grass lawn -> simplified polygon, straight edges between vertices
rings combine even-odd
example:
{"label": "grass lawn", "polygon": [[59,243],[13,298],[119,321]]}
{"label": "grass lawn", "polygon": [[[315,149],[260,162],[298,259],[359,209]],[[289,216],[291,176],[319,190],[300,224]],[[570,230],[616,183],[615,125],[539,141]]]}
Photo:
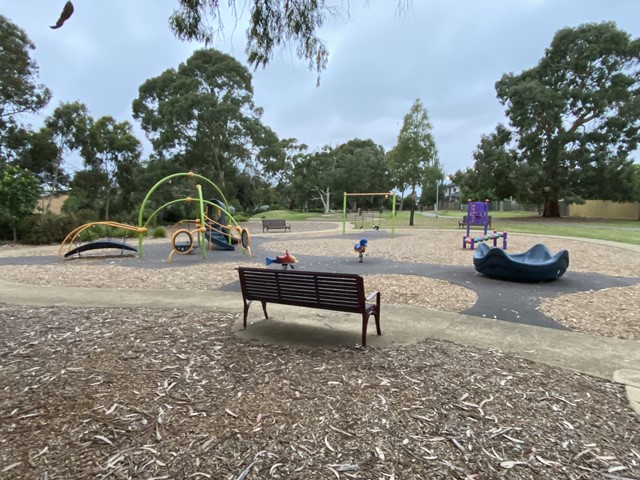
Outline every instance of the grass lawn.
{"label": "grass lawn", "polygon": [[[530,212],[491,212],[493,229],[514,233],[525,233],[543,235],[564,236],[605,240],[640,245],[640,220],[608,220],[572,217],[550,218],[543,218]],[[395,229],[411,228],[416,229],[459,229],[458,225],[459,219],[467,212],[447,211],[441,211],[438,216],[425,216],[416,211],[413,227],[409,227],[409,211],[397,212]],[[283,218],[289,221],[335,221],[342,222],[342,213],[327,214],[305,213],[281,210],[267,212],[254,216],[252,220]],[[365,214],[364,216],[348,215],[347,222],[351,224],[362,225],[364,229],[369,229],[378,224],[381,229],[391,229],[392,224],[391,213],[387,212],[381,215],[375,214]],[[481,227],[474,227],[473,231],[479,231]],[[460,228],[461,233],[465,230]]]}

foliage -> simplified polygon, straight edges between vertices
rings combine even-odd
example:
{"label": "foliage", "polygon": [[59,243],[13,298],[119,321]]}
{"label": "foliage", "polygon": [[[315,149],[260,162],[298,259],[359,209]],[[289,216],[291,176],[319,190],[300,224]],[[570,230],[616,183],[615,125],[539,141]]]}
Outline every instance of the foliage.
{"label": "foliage", "polygon": [[640,164],[636,163],[633,167],[633,188],[632,201],[640,202]]}
{"label": "foliage", "polygon": [[301,153],[292,157],[289,178],[291,187],[288,193],[292,201],[291,205],[296,205],[306,211],[317,206],[317,200],[322,205],[322,209],[326,214],[332,208],[342,208],[342,193],[387,192],[391,186],[383,148],[370,140],[353,139],[334,148],[326,147],[320,151],[309,154]]}
{"label": "foliage", "polygon": [[30,170],[37,177],[44,192],[53,193],[59,191],[59,189],[53,190],[53,178],[57,178],[57,186],[67,185],[69,181],[69,177],[64,172],[60,171],[57,177],[54,174],[54,168],[57,158],[57,149],[53,139],[53,133],[45,127],[35,132],[26,132],[25,143],[22,148],[17,149],[17,158],[13,163],[23,168]]}
{"label": "foliage", "polygon": [[235,221],[239,223],[241,222],[245,222],[249,221],[249,217],[244,213],[235,213],[233,216]]}
{"label": "foliage", "polygon": [[307,145],[298,143],[297,139],[293,138],[289,138],[280,140],[276,151],[271,160],[265,166],[265,173],[270,183],[263,182],[255,187],[259,196],[259,204],[275,205],[279,205],[286,208],[293,208],[298,200],[299,194],[294,190],[293,183],[294,169],[295,165],[301,161],[307,153]]}
{"label": "foliage", "polygon": [[8,222],[13,232],[13,240],[17,241],[17,227],[22,220],[33,213],[36,207],[40,194],[40,189],[37,180],[33,174],[27,170],[13,165],[8,165],[0,170],[0,216],[4,217]]}
{"label": "foliage", "polygon": [[79,225],[78,218],[73,215],[61,215],[49,213],[30,215],[21,221],[18,228],[18,237],[22,243],[36,245],[44,245],[48,244],[61,243],[70,232]]}
{"label": "foliage", "polygon": [[[346,13],[340,7],[329,4],[324,0],[250,0],[248,4],[249,20],[246,51],[249,63],[255,68],[268,65],[277,50],[291,43],[295,46],[297,56],[307,61],[309,68],[314,69],[319,73],[326,68],[329,54],[325,44],[318,36],[317,32],[328,17],[334,17],[343,14],[348,18],[348,1]],[[178,0],[179,7],[170,18],[170,26],[176,36],[184,40],[195,40],[210,45],[223,28],[220,10],[221,0]],[[238,19],[238,7],[243,11],[247,5],[238,6],[235,0],[228,0],[228,6]],[[407,0],[397,0],[397,10],[401,12],[406,10],[411,3]]]}
{"label": "foliage", "polygon": [[12,143],[19,141],[19,137],[24,135],[24,131],[20,126],[18,115],[25,113],[35,113],[45,106],[51,98],[51,92],[44,85],[37,83],[38,69],[37,65],[30,55],[35,46],[23,30],[0,14],[0,79],[0,168],[5,160],[11,159]]}
{"label": "foliage", "polygon": [[159,226],[153,229],[152,237],[155,238],[165,238],[167,237],[167,233],[164,227]]}
{"label": "foliage", "polygon": [[[64,161],[74,152],[82,152],[85,158],[88,154],[88,148],[89,134],[93,121],[88,112],[87,106],[79,102],[61,103],[44,121],[45,126],[40,133],[48,143],[52,143],[56,155],[52,156],[51,147],[45,143],[45,155],[38,158],[41,163],[39,170],[44,177],[44,182],[48,187],[48,191],[54,193],[59,191],[59,186],[68,182],[68,178],[63,168]],[[40,152],[35,151],[36,155]]]}
{"label": "foliage", "polygon": [[526,194],[544,204],[544,216],[559,216],[558,201],[563,198],[568,200],[597,197],[601,199],[619,201],[631,198],[633,181],[629,171],[632,165],[629,154],[637,148],[640,134],[640,41],[617,29],[612,22],[587,24],[574,28],[565,28],[557,32],[538,65],[517,75],[507,73],[496,84],[497,95],[506,110],[512,128],[513,142],[510,147],[516,152],[518,164],[514,170],[518,178],[525,180],[525,184],[518,187],[518,193]]}
{"label": "foliage", "polygon": [[409,187],[412,200],[409,225],[413,227],[415,206],[417,200],[416,193],[416,186],[439,182],[443,179],[443,173],[439,163],[437,146],[431,132],[432,128],[427,111],[418,98],[405,116],[398,138],[396,146],[388,153],[389,168],[394,185],[402,192]]}
{"label": "foliage", "polygon": [[125,187],[133,183],[135,169],[139,164],[141,153],[141,145],[139,141],[133,134],[132,126],[128,121],[118,122],[111,116],[103,116],[91,125],[85,162],[96,174],[91,178],[102,181],[93,184],[94,192],[101,193],[97,197],[101,199],[104,212],[104,220],[110,220],[110,206],[116,195],[124,190],[132,190]]}
{"label": "foliage", "polygon": [[175,166],[174,171],[195,171],[217,183],[224,189],[226,174],[245,169],[256,172],[276,154],[273,149],[279,143],[275,134],[260,122],[262,111],[253,104],[253,91],[250,72],[233,57],[212,49],[196,51],[188,60],[176,69],[168,69],[159,76],[148,80],[139,88],[140,95],[133,103],[134,118],[138,120],[152,142],[157,159],[170,159]]}
{"label": "foliage", "polygon": [[333,189],[340,196],[343,192],[352,193],[376,193],[389,192],[392,186],[389,177],[389,170],[383,147],[370,140],[353,139],[333,149],[332,154],[335,158],[335,167]]}
{"label": "foliage", "polygon": [[[284,0],[253,0],[250,4],[250,25],[247,31],[248,42],[246,49],[249,63],[255,67],[267,65],[272,57],[275,49],[285,45],[290,40],[296,42],[298,56],[307,60],[310,66],[319,72],[325,68],[328,60],[328,52],[325,45],[316,34],[317,29],[321,27],[329,9],[323,0],[304,0],[291,2]],[[206,0],[198,2],[187,0],[179,0],[179,9],[175,11],[170,20],[171,28],[180,39],[195,40],[209,44],[215,39],[216,29],[207,22],[208,17],[220,19],[219,0]],[[230,6],[236,2],[230,1]]]}
{"label": "foliage", "polygon": [[307,211],[312,201],[320,201],[324,212],[328,212],[331,207],[331,195],[333,192],[332,188],[336,166],[336,160],[332,153],[330,148],[326,147],[322,151],[316,152],[296,158],[293,165],[293,175],[291,180],[292,190],[292,195],[296,200],[297,204],[304,210]]}
{"label": "foliage", "polygon": [[63,206],[62,211],[69,213],[76,212],[82,210],[90,210],[95,212],[96,220],[100,219],[104,220],[104,211],[101,205],[97,204],[96,199],[104,195],[103,189],[108,180],[104,172],[94,169],[86,169],[77,172],[70,184],[69,196]]}
{"label": "foliage", "polygon": [[[288,221],[304,221],[317,216],[317,214],[312,213],[288,210],[269,210],[271,211],[262,212],[253,216],[252,219],[284,219]],[[337,221],[339,216],[341,220],[341,215],[336,215],[336,219]]]}

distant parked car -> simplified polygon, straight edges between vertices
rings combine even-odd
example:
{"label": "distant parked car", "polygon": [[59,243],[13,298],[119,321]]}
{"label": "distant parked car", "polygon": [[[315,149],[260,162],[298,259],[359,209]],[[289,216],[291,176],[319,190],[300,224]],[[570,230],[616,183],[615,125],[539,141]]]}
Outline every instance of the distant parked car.
{"label": "distant parked car", "polygon": [[270,209],[269,205],[262,205],[260,206],[259,206],[254,209],[254,213],[260,213],[265,212],[270,210]]}

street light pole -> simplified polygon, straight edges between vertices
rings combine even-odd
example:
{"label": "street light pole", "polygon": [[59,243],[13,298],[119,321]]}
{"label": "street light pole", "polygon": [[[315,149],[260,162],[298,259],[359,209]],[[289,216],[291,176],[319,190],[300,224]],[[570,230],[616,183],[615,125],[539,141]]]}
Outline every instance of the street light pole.
{"label": "street light pole", "polygon": [[436,185],[436,196],[435,211],[436,216],[438,212],[439,191],[439,180],[437,180]]}

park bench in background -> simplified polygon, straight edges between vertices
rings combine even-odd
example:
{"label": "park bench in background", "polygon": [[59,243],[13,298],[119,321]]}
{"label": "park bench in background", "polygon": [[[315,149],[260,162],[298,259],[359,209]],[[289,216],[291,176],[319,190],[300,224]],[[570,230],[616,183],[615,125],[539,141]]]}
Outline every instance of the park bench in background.
{"label": "park bench in background", "polygon": [[266,230],[268,233],[270,229],[282,229],[286,232],[288,229],[290,232],[291,226],[287,225],[284,219],[262,219],[263,234]]}
{"label": "park bench in background", "polygon": [[[464,215],[460,221],[459,219],[459,228],[462,228],[467,226],[468,216]],[[488,228],[492,228],[492,218],[490,214],[488,217]],[[482,226],[485,224],[479,224],[473,223],[470,225],[478,225]]]}
{"label": "park bench in background", "polygon": [[[268,319],[266,304],[271,303],[355,313],[362,314],[362,334],[361,345],[366,347],[366,334],[369,318],[372,314],[375,319],[377,334],[381,336],[380,319],[380,292],[372,292],[369,296],[365,295],[363,276],[355,274],[348,274],[302,271],[276,270],[261,268],[238,267],[239,275],[243,298],[244,310],[243,327],[247,328],[247,318],[250,305],[254,300],[261,302],[265,318]],[[374,297],[376,302],[370,303]]]}

